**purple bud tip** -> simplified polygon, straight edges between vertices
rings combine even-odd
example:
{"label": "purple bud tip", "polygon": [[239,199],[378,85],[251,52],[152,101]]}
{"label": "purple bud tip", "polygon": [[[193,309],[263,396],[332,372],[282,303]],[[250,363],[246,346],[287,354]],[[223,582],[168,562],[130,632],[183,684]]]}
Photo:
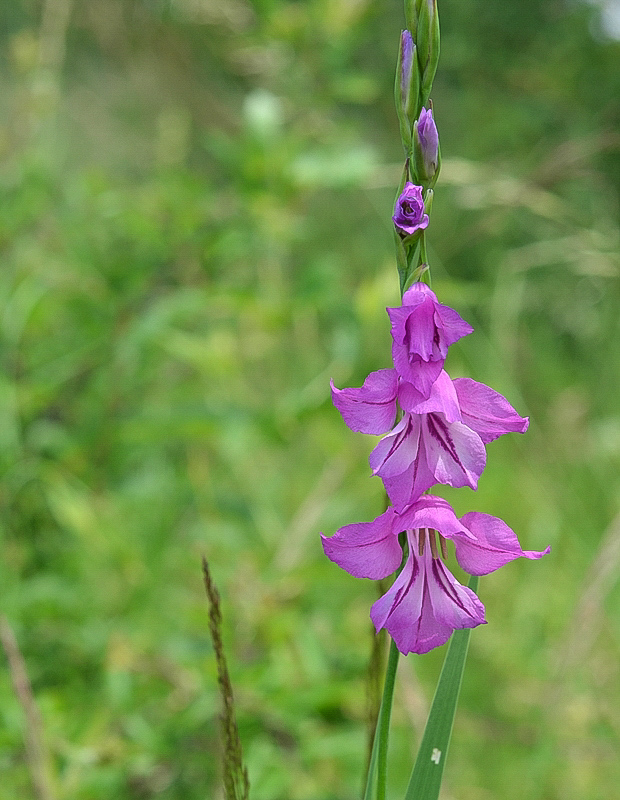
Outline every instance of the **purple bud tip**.
{"label": "purple bud tip", "polygon": [[428,109],[423,108],[416,124],[421,143],[423,147],[437,149],[438,145],[438,134],[435,122],[433,116],[432,109]]}
{"label": "purple bud tip", "polygon": [[414,51],[414,44],[412,36],[409,30],[403,30],[401,34],[401,89],[403,97],[407,96],[412,71]]}
{"label": "purple bud tip", "polygon": [[411,62],[414,45],[413,38],[409,30],[406,29],[401,32],[401,57],[404,65],[407,62]]}
{"label": "purple bud tip", "polygon": [[433,176],[437,168],[439,141],[438,132],[433,117],[432,110],[423,108],[416,123],[416,129],[420,144],[420,148],[424,164],[424,171],[429,179]]}

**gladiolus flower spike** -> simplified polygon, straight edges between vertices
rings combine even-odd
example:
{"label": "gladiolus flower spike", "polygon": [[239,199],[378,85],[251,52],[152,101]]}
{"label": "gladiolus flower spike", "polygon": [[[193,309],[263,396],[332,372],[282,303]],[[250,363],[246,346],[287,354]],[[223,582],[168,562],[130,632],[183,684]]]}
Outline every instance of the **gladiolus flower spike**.
{"label": "gladiolus flower spike", "polygon": [[[471,629],[487,623],[485,607],[477,596],[478,577],[494,571],[517,558],[539,559],[551,550],[523,550],[511,528],[499,518],[473,510],[458,519],[447,501],[429,493],[435,485],[476,488],[487,463],[486,446],[502,434],[527,431],[528,423],[498,391],[466,377],[452,379],[445,368],[449,348],[474,330],[455,310],[440,302],[432,289],[426,237],[433,203],[433,190],[440,173],[441,151],[431,94],[440,48],[437,0],[405,0],[405,27],[400,36],[394,95],[405,161],[392,215],[401,305],[387,308],[392,335],[391,364],[368,374],[361,387],[339,388],[331,383],[332,401],[350,430],[380,437],[369,457],[372,474],[383,481],[389,507],[373,521],[347,524],[330,537],[320,534],[326,556],[354,577],[382,580],[394,575],[393,583],[371,607],[370,616],[377,632],[385,628],[392,639],[385,674],[384,689],[369,763],[364,800],[387,800],[387,745],[398,654],[422,654],[452,639],[404,800],[438,800]],[[468,587],[461,585],[445,564],[451,547],[457,562],[471,576]]]}
{"label": "gladiolus flower spike", "polygon": [[458,520],[446,501],[424,493],[438,484],[475,489],[486,464],[486,445],[502,434],[527,431],[528,423],[499,392],[468,378],[451,379],[443,367],[450,345],[474,330],[456,311],[440,303],[428,285],[417,282],[406,291],[400,307],[386,309],[391,322],[393,367],[372,372],[361,387],[338,389],[332,382],[332,401],[352,431],[382,436],[368,458],[373,474],[382,478],[391,506],[373,522],[347,525],[330,538],[321,536],[326,556],[354,576],[382,580],[397,570],[403,557],[397,534],[406,531],[407,553],[404,567],[386,594],[372,606],[371,617],[377,630],[385,627],[402,653],[423,653],[446,642],[454,629],[474,627],[486,622],[484,607],[475,594],[456,580],[442,561],[448,540],[454,543],[458,564],[473,576],[486,574],[521,556],[536,560],[550,551],[523,551],[514,532],[500,519],[473,511]]}

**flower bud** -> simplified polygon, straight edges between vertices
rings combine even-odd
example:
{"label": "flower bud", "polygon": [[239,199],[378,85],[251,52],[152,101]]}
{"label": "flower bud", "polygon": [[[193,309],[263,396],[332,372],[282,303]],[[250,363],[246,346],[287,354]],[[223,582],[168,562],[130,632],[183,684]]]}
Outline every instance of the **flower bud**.
{"label": "flower bud", "polygon": [[421,101],[424,106],[429,98],[438,63],[440,50],[440,36],[437,0],[420,0],[416,29],[414,35],[414,40],[416,44],[420,71],[421,89]]}
{"label": "flower bud", "polygon": [[423,108],[413,130],[413,149],[415,170],[417,179],[424,184],[430,183],[434,185],[439,169],[439,141],[437,129],[434,120],[432,110]]}
{"label": "flower bud", "polygon": [[423,194],[423,188],[407,181],[396,203],[392,219],[397,230],[402,236],[407,236],[423,230],[429,225],[429,217],[425,210]]}
{"label": "flower bud", "polygon": [[403,108],[406,109],[409,103],[411,94],[411,81],[413,74],[413,66],[416,54],[415,53],[416,48],[409,30],[405,30],[401,32],[400,54],[400,90]]}
{"label": "flower bud", "polygon": [[401,129],[401,136],[406,150],[410,150],[411,142],[411,128],[417,112],[419,87],[419,71],[416,53],[416,46],[409,30],[403,30],[401,36],[395,86],[395,101]]}
{"label": "flower bud", "polygon": [[437,0],[405,0],[405,12],[407,23],[411,30],[417,50],[418,65],[420,74],[420,97],[421,105],[425,105],[429,98],[439,58],[440,42],[439,20],[437,6]]}

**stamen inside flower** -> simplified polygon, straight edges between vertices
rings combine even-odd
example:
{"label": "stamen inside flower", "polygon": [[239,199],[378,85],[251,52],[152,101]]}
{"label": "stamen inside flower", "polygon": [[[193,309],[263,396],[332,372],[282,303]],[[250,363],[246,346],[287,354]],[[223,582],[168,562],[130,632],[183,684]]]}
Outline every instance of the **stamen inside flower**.
{"label": "stamen inside flower", "polygon": [[445,538],[437,531],[433,529],[421,528],[417,530],[418,538],[418,554],[421,558],[424,555],[427,537],[433,559],[439,559],[440,553],[437,544],[437,537],[439,540],[439,545],[442,559],[447,561],[447,543]]}
{"label": "stamen inside flower", "polygon": [[432,529],[429,529],[428,532],[430,546],[433,559],[439,558],[439,554],[437,546],[436,535],[436,531]]}

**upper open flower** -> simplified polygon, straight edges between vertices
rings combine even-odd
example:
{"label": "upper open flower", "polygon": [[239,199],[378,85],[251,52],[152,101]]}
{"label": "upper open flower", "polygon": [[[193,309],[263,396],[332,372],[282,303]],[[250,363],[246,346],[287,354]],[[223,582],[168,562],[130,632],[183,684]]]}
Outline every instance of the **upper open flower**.
{"label": "upper open flower", "polygon": [[387,309],[391,322],[393,343],[392,352],[395,367],[402,378],[410,383],[419,391],[427,397],[430,392],[431,386],[438,377],[443,367],[449,346],[464,336],[473,332],[473,328],[460,317],[458,313],[449,307],[438,302],[435,293],[425,284],[417,281],[404,294],[401,306]]}
{"label": "upper open flower", "polygon": [[[503,396],[483,384],[465,378],[452,381],[445,371],[441,371],[427,398],[413,384],[398,379],[396,370],[380,370],[369,375],[361,388],[338,389],[332,385],[332,399],[347,425],[354,431],[372,434],[385,434],[369,456],[373,473],[381,477],[392,503],[400,509],[437,483],[459,487],[468,486],[475,489],[486,462],[485,444],[505,433],[526,431],[529,419],[520,416]],[[404,414],[393,428],[399,404]]]}
{"label": "upper open flower", "polygon": [[429,223],[429,217],[425,212],[423,194],[423,190],[421,186],[417,186],[410,182],[407,182],[396,203],[392,219],[397,229],[404,235],[410,235],[427,227]]}
{"label": "upper open flower", "polygon": [[426,399],[408,383],[400,383],[398,399],[405,413],[394,429],[382,438],[371,454],[369,460],[373,473],[381,477],[391,502],[399,509],[414,500],[435,484],[445,484],[455,487],[468,486],[475,490],[486,463],[486,452],[484,444],[477,432],[462,421],[462,415],[454,385],[446,372],[442,371],[432,387],[430,397]]}

